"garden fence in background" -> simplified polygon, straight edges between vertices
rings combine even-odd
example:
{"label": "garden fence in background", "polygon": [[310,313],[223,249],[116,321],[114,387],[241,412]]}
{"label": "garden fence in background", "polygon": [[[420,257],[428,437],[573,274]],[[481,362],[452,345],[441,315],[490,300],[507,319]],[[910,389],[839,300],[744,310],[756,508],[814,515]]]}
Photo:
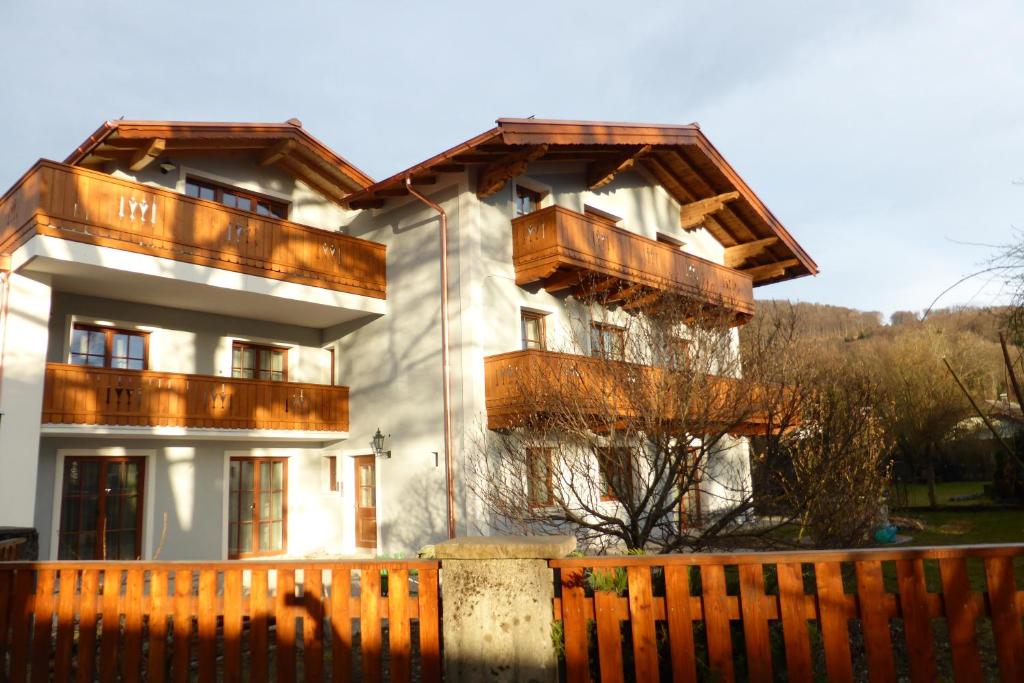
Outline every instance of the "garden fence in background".
{"label": "garden fence in background", "polygon": [[325,563],[291,562],[150,563],[146,562],[0,563],[0,680],[65,681],[119,680],[128,681],[300,680],[367,681],[439,681],[441,676],[438,599],[438,563],[429,561]]}
{"label": "garden fence in background", "polygon": [[771,682],[785,670],[788,681],[892,681],[908,676],[914,682],[991,680],[997,669],[1000,681],[1024,682],[1024,595],[1015,581],[1024,579],[1024,545],[882,550],[573,558],[550,561],[561,591],[553,607],[563,635],[566,676],[569,683],[674,680],[694,680]]}

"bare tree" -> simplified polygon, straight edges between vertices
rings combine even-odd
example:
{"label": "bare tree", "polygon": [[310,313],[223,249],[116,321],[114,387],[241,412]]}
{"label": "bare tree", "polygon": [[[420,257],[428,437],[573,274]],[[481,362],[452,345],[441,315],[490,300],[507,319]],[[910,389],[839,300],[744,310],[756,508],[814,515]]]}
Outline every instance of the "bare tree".
{"label": "bare tree", "polygon": [[782,346],[790,341],[782,332],[756,340],[741,360],[735,314],[725,306],[711,308],[668,297],[653,300],[648,296],[625,299],[612,311],[600,301],[587,300],[577,303],[567,334],[553,335],[552,350],[513,353],[499,370],[503,396],[511,397],[504,407],[488,396],[491,412],[501,415],[497,428],[481,436],[470,485],[492,516],[494,526],[526,533],[540,531],[573,533],[589,549],[646,549],[668,552],[765,537],[792,519],[792,515],[764,524],[751,524],[754,499],[750,484],[747,435],[791,432],[799,419],[799,402],[792,388],[770,380],[785,364]]}

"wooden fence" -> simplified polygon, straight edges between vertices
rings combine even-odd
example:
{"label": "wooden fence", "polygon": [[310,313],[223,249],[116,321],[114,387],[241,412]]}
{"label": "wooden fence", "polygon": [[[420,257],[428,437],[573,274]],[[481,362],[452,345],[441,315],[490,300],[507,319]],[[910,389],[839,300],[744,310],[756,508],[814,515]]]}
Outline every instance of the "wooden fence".
{"label": "wooden fence", "polygon": [[1024,682],[1024,594],[1016,584],[1024,579],[1024,545],[918,549],[633,557],[595,557],[551,561],[560,594],[555,603],[555,618],[562,623],[567,681],[578,683],[599,675],[601,683],[627,680],[708,680],[769,682],[785,669],[788,681],[832,680],[892,681],[907,677],[913,682],[990,680],[996,668],[1002,681]]}
{"label": "wooden fence", "polygon": [[428,561],[324,563],[294,562],[168,563],[7,563],[0,565],[0,680],[25,681],[115,680],[184,681],[244,680],[313,681],[377,681],[440,681],[438,563]]}

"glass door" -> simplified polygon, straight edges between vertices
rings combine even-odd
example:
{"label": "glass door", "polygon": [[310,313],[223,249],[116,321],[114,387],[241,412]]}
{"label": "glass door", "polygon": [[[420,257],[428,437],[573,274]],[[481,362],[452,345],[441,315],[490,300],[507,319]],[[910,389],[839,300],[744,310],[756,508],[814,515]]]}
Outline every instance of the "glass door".
{"label": "glass door", "polygon": [[236,558],[280,554],[286,551],[287,519],[287,460],[279,458],[232,458],[230,462],[229,525],[229,557]]}
{"label": "glass door", "polygon": [[87,456],[69,456],[64,459],[58,550],[58,558],[62,560],[133,560],[141,558],[143,491],[145,460],[141,457],[118,458]]}

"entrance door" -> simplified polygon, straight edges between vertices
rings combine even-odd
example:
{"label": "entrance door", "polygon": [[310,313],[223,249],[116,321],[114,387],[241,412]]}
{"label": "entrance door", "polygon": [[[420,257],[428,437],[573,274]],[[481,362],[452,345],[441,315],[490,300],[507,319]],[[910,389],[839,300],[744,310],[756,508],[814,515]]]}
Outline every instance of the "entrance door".
{"label": "entrance door", "polygon": [[354,458],[355,482],[355,545],[360,548],[376,548],[377,542],[375,471],[375,456],[359,456]]}
{"label": "entrance door", "polygon": [[101,457],[69,456],[64,459],[63,480],[61,497],[58,554],[59,560],[132,560],[141,559],[144,466],[146,461],[141,457]]}

